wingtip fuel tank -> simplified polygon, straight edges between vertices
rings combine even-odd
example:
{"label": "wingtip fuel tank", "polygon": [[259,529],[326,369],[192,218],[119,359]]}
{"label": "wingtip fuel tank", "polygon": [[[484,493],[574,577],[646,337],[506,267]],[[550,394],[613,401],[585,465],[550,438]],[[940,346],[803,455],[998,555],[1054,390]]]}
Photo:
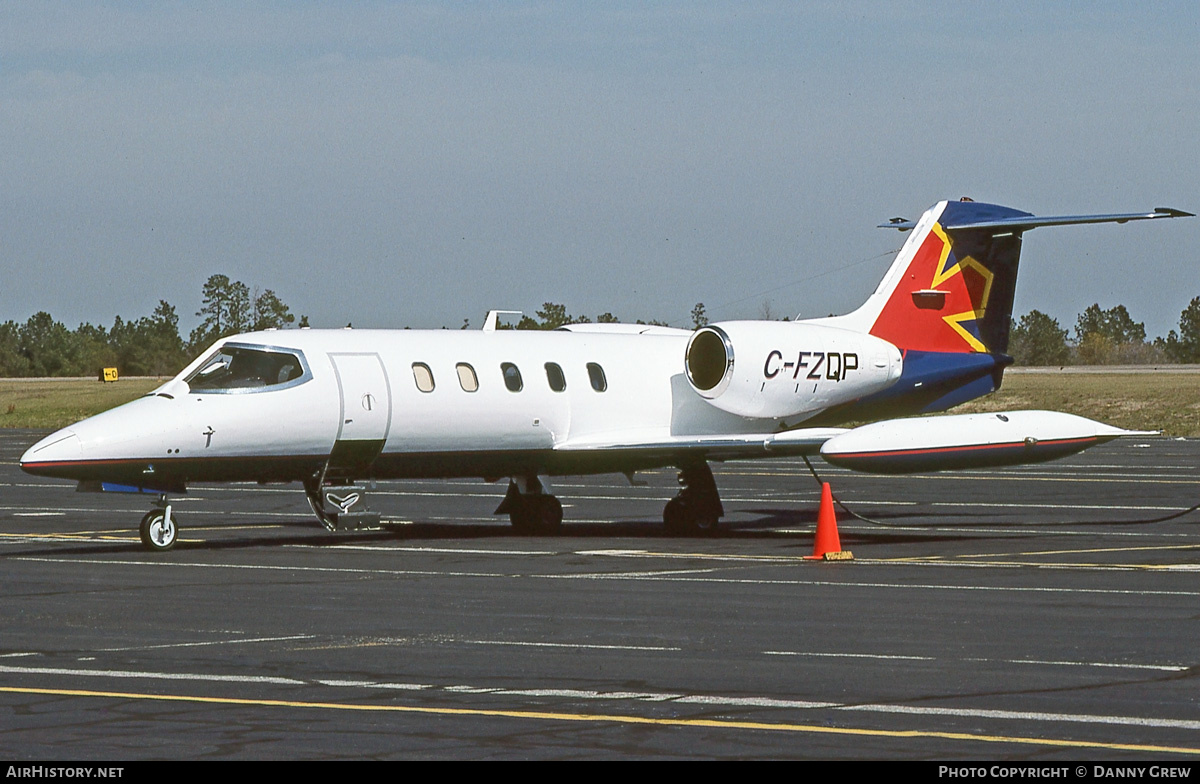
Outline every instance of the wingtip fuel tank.
{"label": "wingtip fuel tank", "polygon": [[1005,466],[1048,461],[1076,453],[1099,443],[1129,435],[1151,435],[1154,431],[1129,431],[1075,415],[1049,411],[1029,410],[987,414],[969,414],[888,420],[858,427],[830,439],[821,448],[821,458],[837,466],[873,473],[898,474],[926,471]]}

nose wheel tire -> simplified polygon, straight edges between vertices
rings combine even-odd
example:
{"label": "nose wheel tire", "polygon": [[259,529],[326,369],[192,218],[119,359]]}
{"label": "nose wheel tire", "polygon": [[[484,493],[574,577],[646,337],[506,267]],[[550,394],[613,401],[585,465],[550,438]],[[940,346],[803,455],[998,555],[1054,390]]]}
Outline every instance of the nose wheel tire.
{"label": "nose wheel tire", "polygon": [[173,515],[168,516],[166,510],[160,509],[155,509],[145,515],[141,522],[139,531],[142,544],[148,549],[155,551],[168,551],[174,547],[177,540],[178,528]]}

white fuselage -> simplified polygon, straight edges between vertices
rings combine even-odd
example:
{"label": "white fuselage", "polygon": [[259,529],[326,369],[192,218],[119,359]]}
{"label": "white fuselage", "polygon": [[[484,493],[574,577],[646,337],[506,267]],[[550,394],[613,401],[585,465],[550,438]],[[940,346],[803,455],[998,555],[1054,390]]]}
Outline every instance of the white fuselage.
{"label": "white fuselage", "polygon": [[[57,432],[32,447],[21,461],[27,469],[52,475],[153,485],[167,475],[182,482],[233,479],[286,480],[305,478],[332,456],[348,474],[378,476],[503,475],[627,470],[677,462],[670,448],[636,456],[627,451],[572,449],[573,444],[608,446],[671,442],[683,450],[714,434],[776,433],[815,413],[831,399],[847,400],[883,389],[898,376],[898,368],[819,376],[796,386],[795,416],[741,416],[719,408],[689,386],[683,362],[691,331],[590,327],[575,331],[472,331],[294,330],[251,333],[226,339],[150,395]],[[206,387],[204,371],[221,352],[289,358],[280,378]],[[769,341],[742,362],[768,382],[778,375],[776,357],[795,353],[797,346]],[[805,325],[791,324],[787,334],[804,344]],[[847,339],[875,340],[847,333]]]}

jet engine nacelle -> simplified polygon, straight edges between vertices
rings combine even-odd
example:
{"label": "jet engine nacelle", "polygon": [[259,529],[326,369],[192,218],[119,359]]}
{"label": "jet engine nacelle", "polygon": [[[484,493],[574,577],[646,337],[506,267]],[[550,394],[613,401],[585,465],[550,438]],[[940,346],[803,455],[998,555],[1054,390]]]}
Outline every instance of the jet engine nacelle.
{"label": "jet engine nacelle", "polygon": [[889,387],[902,374],[902,356],[894,345],[871,335],[818,324],[795,322],[721,322],[695,331],[685,351],[685,373],[694,391],[721,410],[748,418],[806,417],[834,405],[850,402]]}

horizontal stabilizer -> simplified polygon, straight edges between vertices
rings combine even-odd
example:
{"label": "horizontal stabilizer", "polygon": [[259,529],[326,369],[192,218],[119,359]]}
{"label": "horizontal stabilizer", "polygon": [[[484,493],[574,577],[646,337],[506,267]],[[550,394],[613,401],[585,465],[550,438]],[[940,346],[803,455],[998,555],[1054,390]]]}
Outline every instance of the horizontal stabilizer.
{"label": "horizontal stabilizer", "polygon": [[1038,463],[1063,457],[1121,436],[1154,435],[1155,431],[1129,431],[1070,414],[1047,411],[1016,411],[1000,413],[955,415],[889,420],[858,427],[828,441],[821,448],[821,457],[835,465],[866,472],[892,474]]}
{"label": "horizontal stabilizer", "polygon": [[[1150,212],[1042,217],[1030,215],[979,220],[965,214],[962,221],[946,220],[941,221],[942,228],[947,231],[982,229],[1008,229],[1015,232],[1020,232],[1042,226],[1056,226],[1101,223],[1125,223],[1129,221],[1148,220],[1163,218],[1193,217],[1194,214],[1173,208],[1159,207]],[[894,218],[887,223],[879,224],[877,228],[891,228],[907,231],[916,227],[917,221]]]}

